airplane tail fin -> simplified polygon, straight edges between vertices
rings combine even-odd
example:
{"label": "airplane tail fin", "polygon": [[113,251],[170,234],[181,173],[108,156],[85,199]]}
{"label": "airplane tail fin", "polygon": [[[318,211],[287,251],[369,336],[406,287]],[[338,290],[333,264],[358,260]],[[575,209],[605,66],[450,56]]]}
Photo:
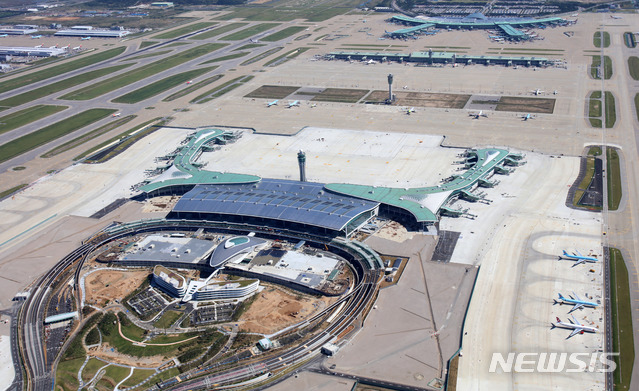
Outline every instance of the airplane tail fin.
{"label": "airplane tail fin", "polygon": [[560,299],[564,299],[563,295],[560,293],[558,293],[559,300]]}
{"label": "airplane tail fin", "polygon": [[564,256],[568,256],[569,254],[565,251],[567,250],[563,250],[563,254]]}

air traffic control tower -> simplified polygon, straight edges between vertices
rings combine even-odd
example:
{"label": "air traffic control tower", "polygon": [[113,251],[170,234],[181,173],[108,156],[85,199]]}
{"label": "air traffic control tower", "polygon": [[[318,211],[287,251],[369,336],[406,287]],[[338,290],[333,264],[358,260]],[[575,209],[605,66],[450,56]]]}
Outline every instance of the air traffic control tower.
{"label": "air traffic control tower", "polygon": [[305,164],[306,160],[306,156],[303,150],[300,150],[297,155],[298,159],[299,168],[300,174],[300,181],[302,182],[306,182]]}
{"label": "air traffic control tower", "polygon": [[390,104],[394,101],[393,97],[392,90],[393,74],[388,74],[387,78],[388,78],[389,91],[389,95],[387,101],[388,104]]}

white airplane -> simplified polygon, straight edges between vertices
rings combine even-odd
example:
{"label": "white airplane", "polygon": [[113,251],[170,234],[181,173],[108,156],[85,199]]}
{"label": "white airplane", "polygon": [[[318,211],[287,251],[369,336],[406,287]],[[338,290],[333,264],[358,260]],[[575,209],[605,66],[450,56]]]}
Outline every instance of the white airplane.
{"label": "white airplane", "polygon": [[65,49],[69,49],[70,45],[67,45],[60,48],[67,50]]}
{"label": "white airplane", "polygon": [[573,264],[572,268],[573,267],[580,264],[588,262],[591,263],[595,263],[599,261],[596,257],[583,256],[578,250],[576,253],[570,254],[563,250],[563,255],[559,256],[559,260],[564,259],[568,260],[577,261]]}
{"label": "white airplane", "polygon": [[377,61],[376,61],[372,59],[365,62],[366,65],[377,64]]}
{"label": "white airplane", "polygon": [[531,90],[531,92],[535,95],[540,95],[544,93],[545,92],[539,89],[534,89],[536,90]]}
{"label": "white airplane", "polygon": [[278,104],[278,100],[275,100],[271,102],[267,102],[267,107],[270,107]]}
{"label": "white airplane", "polygon": [[312,108],[317,107],[317,104],[313,103],[313,105],[312,103],[310,107]]}
{"label": "white airplane", "polygon": [[42,48],[43,47],[42,43],[41,45],[36,45],[35,48]]}
{"label": "white airplane", "polygon": [[187,85],[192,83],[194,81],[190,80],[186,82]]}
{"label": "white airplane", "polygon": [[589,307],[596,308],[598,305],[598,303],[581,300],[573,291],[574,299],[571,295],[569,298],[564,297],[561,293],[558,293],[558,299],[554,299],[554,304],[566,304],[573,305],[573,308],[567,313],[570,313],[575,310],[585,307]]}
{"label": "white airplane", "polygon": [[82,45],[74,47],[71,49],[76,50],[80,50],[82,46]]}
{"label": "white airplane", "polygon": [[411,113],[415,113],[416,111],[414,107],[412,107],[407,109],[406,108],[406,113],[407,115],[411,115]]}
{"label": "white airplane", "polygon": [[121,113],[120,112],[112,114],[112,117],[120,117],[121,115]]}
{"label": "white airplane", "polygon": [[42,35],[33,35],[32,34],[31,39],[37,39],[42,38]]}
{"label": "white airplane", "polygon": [[561,321],[560,318],[556,317],[557,320],[557,324],[551,323],[552,326],[551,329],[557,328],[561,328],[572,329],[572,331],[566,339],[570,338],[577,334],[582,334],[585,332],[589,332],[594,333],[598,332],[598,328],[591,326],[584,325],[577,321],[573,314],[571,316],[574,321],[565,322]]}
{"label": "white airplane", "polygon": [[623,19],[621,16],[611,15],[610,14],[611,18],[616,19]]}
{"label": "white airplane", "polygon": [[488,117],[486,113],[485,115],[483,112],[483,110],[478,111],[480,112],[474,113],[469,113],[469,116],[473,117],[473,119],[479,119],[481,117]]}
{"label": "white airplane", "polygon": [[536,117],[528,113],[529,114],[526,114],[522,116],[524,122],[525,121],[526,121],[530,119],[535,119]]}
{"label": "white airplane", "polygon": [[82,37],[81,40],[89,40],[92,38],[89,36],[85,37]]}
{"label": "white airplane", "polygon": [[291,108],[295,106],[299,106],[300,105],[299,100],[294,100],[296,101],[290,102],[288,103],[287,108]]}
{"label": "white airplane", "polygon": [[0,37],[6,37],[9,35],[7,34],[0,34]]}
{"label": "white airplane", "polygon": [[259,39],[250,39],[250,42],[253,43],[259,43]]}
{"label": "white airplane", "polygon": [[554,90],[553,93],[553,95],[558,95],[559,91],[558,93],[558,90]]}

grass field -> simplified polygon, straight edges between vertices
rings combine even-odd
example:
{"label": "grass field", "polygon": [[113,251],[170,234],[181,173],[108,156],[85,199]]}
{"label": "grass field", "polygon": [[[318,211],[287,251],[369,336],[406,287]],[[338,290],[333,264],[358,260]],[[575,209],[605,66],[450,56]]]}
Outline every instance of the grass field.
{"label": "grass field", "polygon": [[172,75],[126,94],[112,100],[113,102],[130,104],[137,103],[150,98],[176,86],[180,85],[217,68],[217,66],[196,69]]}
{"label": "grass field", "polygon": [[591,126],[596,127],[601,127],[601,117],[603,113],[603,109],[601,99],[601,91],[595,91],[590,94],[589,101],[589,108],[588,115]]}
{"label": "grass field", "polygon": [[210,43],[197,46],[175,55],[167,59],[163,59],[127,72],[97,83],[89,87],[83,88],[64,95],[61,99],[76,100],[89,100],[123,87],[166,70],[176,67],[186,62],[212,52],[226,46],[226,44],[214,43]]}
{"label": "grass field", "polygon": [[612,329],[612,351],[620,353],[615,359],[617,367],[613,375],[614,387],[615,390],[629,390],[632,375],[632,371],[635,357],[632,321],[633,317],[630,296],[629,275],[621,252],[615,248],[610,248],[610,273],[611,295]]}
{"label": "grass field", "polygon": [[278,26],[280,23],[262,23],[244,29],[239,31],[220,38],[220,40],[231,41],[236,41],[243,40]]}
{"label": "grass field", "polygon": [[[601,63],[601,56],[592,56],[592,59],[590,72],[592,79],[600,79],[601,77],[600,73],[601,73],[600,67]],[[612,62],[611,58],[608,56],[604,56],[604,62],[603,67],[604,79],[607,80],[611,78],[613,73]]]}
{"label": "grass field", "polygon": [[291,26],[274,33],[260,39],[261,41],[272,42],[278,41],[298,33],[307,29],[307,27],[303,26]]}
{"label": "grass field", "polygon": [[117,110],[109,109],[95,108],[97,109],[90,109],[45,127],[39,130],[8,142],[0,146],[0,162],[3,162],[36,148],[77,130],[92,123],[109,116]]}
{"label": "grass field", "polygon": [[233,59],[245,56],[249,54],[249,52],[236,52],[238,53],[233,53],[228,55],[212,59],[207,61],[200,64],[198,65],[203,65],[213,63],[230,60]]}
{"label": "grass field", "polygon": [[186,25],[182,27],[159,34],[150,38],[152,39],[171,39],[175,38],[209,27],[216,25],[216,23],[210,22],[201,22],[197,23]]}
{"label": "grass field", "polygon": [[284,86],[266,85],[262,85],[262,86],[253,91],[243,97],[250,98],[277,99],[283,99],[298,90],[301,87],[291,86]]}
{"label": "grass field", "polygon": [[199,82],[192,84],[185,88],[173,94],[172,94],[162,100],[168,102],[177,99],[205,86],[215,82],[224,76],[224,74],[217,74],[205,79]]}
{"label": "grass field", "polygon": [[[593,180],[595,173],[595,156],[601,154],[601,150],[598,146],[600,152],[597,154],[597,150],[594,148],[590,148],[586,162],[586,170],[584,176],[581,181],[577,188],[573,197],[572,205],[575,207],[585,207],[579,204],[585,190],[587,190]],[[592,209],[591,205],[587,209]]]}
{"label": "grass field", "polygon": [[283,49],[283,47],[275,47],[257,55],[239,64],[242,66],[250,65],[251,64],[261,60],[273,54],[274,54]]}
{"label": "grass field", "polygon": [[[432,93],[398,91],[396,94],[396,105],[401,106],[415,106],[422,107],[445,108],[451,108],[462,109],[470,98],[470,95],[458,94]],[[382,90],[376,90],[366,97],[366,102],[384,102],[388,97],[388,91]]]}
{"label": "grass field", "polygon": [[311,101],[333,102],[352,103],[356,103],[361,99],[368,94],[369,90],[361,89],[350,89],[330,88],[326,88],[326,89],[312,98]]}
{"label": "grass field", "polygon": [[251,80],[255,76],[241,76],[231,80],[202,94],[190,101],[190,103],[199,103],[197,104],[205,103],[220,96],[221,96],[230,91]]}
{"label": "grass field", "polygon": [[84,358],[79,358],[73,360],[63,361],[58,364],[57,369],[55,375],[55,389],[61,389],[65,391],[77,390],[79,385],[78,381],[77,376],[78,371],[84,362]]}
{"label": "grass field", "polygon": [[[602,46],[602,42],[604,48],[606,48],[610,46],[610,35],[609,33],[604,31],[604,32],[598,31],[594,33],[593,38],[593,45],[596,47],[601,48]],[[602,33],[603,33],[603,42],[602,41]]]}
{"label": "grass field", "polygon": [[305,19],[312,22],[316,22],[323,21],[350,11],[356,7],[362,2],[353,0],[331,0],[319,2],[311,0],[287,0],[277,2],[277,5],[254,5],[240,6],[233,8],[231,13],[219,17],[216,19],[225,20],[229,20],[235,18],[241,18],[253,21],[290,21],[296,19]]}
{"label": "grass field", "polygon": [[37,105],[35,105],[2,117],[0,117],[0,134],[2,134],[17,128],[59,112],[68,108],[68,106]]}
{"label": "grass field", "polygon": [[239,51],[251,49],[260,47],[265,46],[265,44],[253,43],[249,44],[247,44],[233,50],[234,51]]}
{"label": "grass field", "polygon": [[530,113],[536,113],[551,114],[553,113],[556,100],[552,98],[539,98],[517,97],[512,97],[502,96],[499,101],[496,107],[495,111],[521,112]]}
{"label": "grass field", "polygon": [[609,147],[607,150],[607,172],[608,210],[617,210],[621,201],[623,193],[622,188],[620,165],[620,161],[617,149]]}
{"label": "grass field", "polygon": [[313,48],[305,47],[300,47],[300,48],[292,50],[273,59],[265,63],[264,66],[276,66],[296,57],[309,50]]}
{"label": "grass field", "polygon": [[628,59],[628,67],[630,75],[634,80],[639,80],[639,57],[634,56],[630,56]]}
{"label": "grass field", "polygon": [[147,41],[145,40],[140,44],[139,49],[142,49],[147,47],[152,46],[159,43],[159,41]]}
{"label": "grass field", "polygon": [[120,65],[91,71],[75,76],[38,88],[10,97],[0,101],[0,107],[4,108],[17,106],[28,103],[51,94],[64,90],[101,77],[131,66],[133,64],[124,64]]}
{"label": "grass field", "polygon": [[237,23],[232,23],[222,26],[216,28],[196,35],[188,38],[194,40],[201,40],[211,38],[231,31],[247,25],[249,23],[235,22]]}
{"label": "grass field", "polygon": [[0,192],[0,200],[28,186],[28,184],[21,184]]}
{"label": "grass field", "polygon": [[616,108],[615,99],[611,91],[605,91],[604,105],[605,107],[605,122],[606,128],[612,128],[616,121]]}
{"label": "grass field", "polygon": [[170,50],[162,50],[164,51],[159,51],[141,55],[140,56],[132,57],[121,60],[122,61],[129,61],[142,59],[166,54],[172,51]]}
{"label": "grass field", "polygon": [[[156,126],[160,126],[164,121],[160,121],[160,118],[155,118],[126,131],[86,151],[72,160],[76,161],[82,159],[87,156],[91,157],[83,162],[88,163],[99,163],[107,161],[113,157],[124,151],[133,144],[142,138],[156,130],[156,127],[151,126],[144,130],[140,131],[139,130],[150,124],[157,123]],[[110,148],[108,148],[97,156],[91,156],[97,151],[119,140],[122,140]]]}
{"label": "grass field", "polygon": [[121,386],[123,389],[129,387],[135,386],[146,379],[150,376],[155,373],[155,370],[135,369],[131,377],[128,378]]}
{"label": "grass field", "polygon": [[123,117],[111,122],[110,123],[67,142],[41,155],[42,158],[48,158],[52,157],[81,145],[114,129],[127,123],[136,117],[135,115],[130,115],[132,116]]}
{"label": "grass field", "polygon": [[125,52],[126,47],[117,47],[108,50],[84,57],[55,66],[8,80],[4,82],[0,82],[0,93],[11,91],[21,87],[53,77],[94,64],[107,60]]}
{"label": "grass field", "polygon": [[624,44],[629,48],[635,48],[637,45],[636,38],[635,40],[634,33],[630,32],[625,32],[623,36],[624,36]]}
{"label": "grass field", "polygon": [[167,311],[154,323],[154,327],[162,329],[170,328],[183,314],[182,312],[172,311]]}

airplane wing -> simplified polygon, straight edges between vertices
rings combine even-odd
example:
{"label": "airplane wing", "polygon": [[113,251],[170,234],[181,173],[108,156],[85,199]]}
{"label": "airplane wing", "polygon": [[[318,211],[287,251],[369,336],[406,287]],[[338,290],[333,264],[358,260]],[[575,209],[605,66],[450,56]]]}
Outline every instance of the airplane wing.
{"label": "airplane wing", "polygon": [[571,315],[572,318],[574,322],[573,322],[574,324],[579,326],[583,326],[584,325],[580,323],[574,316],[575,315]]}
{"label": "airplane wing", "polygon": [[576,252],[579,256],[583,257],[583,256],[577,249]]}
{"label": "airplane wing", "polygon": [[575,304],[571,310],[568,312],[570,313],[578,309],[583,307],[585,305],[582,303],[578,303],[580,304]]}
{"label": "airplane wing", "polygon": [[577,334],[584,332],[582,328],[575,328],[570,334],[567,338],[570,338]]}
{"label": "airplane wing", "polygon": [[577,265],[585,263],[585,260],[583,259],[579,259],[581,260],[577,260],[572,266],[573,267]]}
{"label": "airplane wing", "polygon": [[574,291],[572,292],[576,300],[578,300],[582,301],[582,300]]}

